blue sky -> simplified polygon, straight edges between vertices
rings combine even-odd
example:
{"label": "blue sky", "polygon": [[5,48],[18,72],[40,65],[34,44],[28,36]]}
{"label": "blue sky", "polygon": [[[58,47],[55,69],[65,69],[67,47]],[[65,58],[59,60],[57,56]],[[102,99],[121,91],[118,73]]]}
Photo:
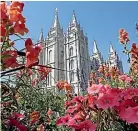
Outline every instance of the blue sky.
{"label": "blue sky", "polygon": [[[93,42],[94,38],[96,39],[99,49],[102,53],[105,59],[108,57],[109,47],[111,41],[113,45],[123,62],[124,70],[126,73],[128,70],[128,66],[126,61],[126,57],[122,52],[122,48],[124,47],[120,45],[118,41],[118,32],[120,28],[122,28],[126,29],[129,33],[130,38],[131,42],[129,44],[133,42],[137,42],[138,44],[138,37],[136,37],[135,23],[138,22],[138,2],[112,2],[114,1],[108,2],[95,2],[91,1],[87,2],[50,2],[44,1],[46,2],[42,2],[38,1],[40,2],[24,2],[25,4],[23,15],[25,16],[27,21],[25,25],[29,28],[29,32],[26,37],[30,37],[33,38],[35,42],[39,39],[39,35],[42,27],[43,28],[44,36],[45,38],[47,35],[47,33],[53,22],[55,12],[55,8],[59,8],[58,9],[59,18],[61,26],[63,26],[64,30],[64,32],[66,32],[69,22],[71,21],[73,9],[75,11],[78,22],[80,22],[81,26],[84,30],[85,33],[87,33],[89,45],[89,49],[90,55],[92,52]],[[17,47],[17,48],[21,48],[20,49],[24,47],[23,43],[18,42]]]}

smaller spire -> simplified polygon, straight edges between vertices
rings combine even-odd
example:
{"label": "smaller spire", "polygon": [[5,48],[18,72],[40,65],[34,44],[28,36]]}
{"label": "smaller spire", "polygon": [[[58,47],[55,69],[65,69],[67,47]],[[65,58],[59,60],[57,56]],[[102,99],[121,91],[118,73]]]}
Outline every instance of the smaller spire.
{"label": "smaller spire", "polygon": [[95,39],[94,38],[94,42],[93,45],[94,43],[93,48],[93,53],[98,53],[99,52],[97,44]]}
{"label": "smaller spire", "polygon": [[69,27],[71,27],[71,23],[69,21]]}
{"label": "smaller spire", "polygon": [[71,24],[77,24],[77,18],[76,20],[75,10],[73,10],[72,20]]}
{"label": "smaller spire", "polygon": [[112,43],[110,43],[109,53],[112,53],[116,51],[114,49]]}
{"label": "smaller spire", "polygon": [[39,41],[44,41],[43,33],[43,29],[41,27],[41,33],[40,34]]}

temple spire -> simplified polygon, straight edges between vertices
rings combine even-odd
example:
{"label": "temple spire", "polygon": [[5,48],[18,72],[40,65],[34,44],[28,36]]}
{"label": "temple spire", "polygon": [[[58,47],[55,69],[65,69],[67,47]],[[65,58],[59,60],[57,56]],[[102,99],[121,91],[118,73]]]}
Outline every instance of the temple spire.
{"label": "temple spire", "polygon": [[44,41],[43,33],[43,29],[41,29],[40,38],[39,36],[39,41]]}
{"label": "temple spire", "polygon": [[56,27],[60,27],[60,25],[58,15],[58,9],[56,8],[55,12],[55,16],[53,24],[53,26],[51,27],[55,28]]}
{"label": "temple spire", "polygon": [[74,9],[73,11],[72,20],[71,24],[77,24],[77,21]]}
{"label": "temple spire", "polygon": [[98,47],[95,39],[94,41],[93,45],[94,43],[93,48],[93,53],[98,53],[99,52]]}
{"label": "temple spire", "polygon": [[110,43],[109,53],[112,53],[116,51],[114,49],[112,43]]}

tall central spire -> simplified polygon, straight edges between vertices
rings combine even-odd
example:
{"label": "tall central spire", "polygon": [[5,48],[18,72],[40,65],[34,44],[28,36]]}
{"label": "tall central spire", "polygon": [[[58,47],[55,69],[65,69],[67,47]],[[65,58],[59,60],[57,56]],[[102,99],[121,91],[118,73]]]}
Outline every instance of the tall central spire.
{"label": "tall central spire", "polygon": [[56,27],[60,27],[60,25],[58,17],[58,9],[56,8],[55,12],[55,16],[53,24],[53,26],[51,27],[55,28]]}
{"label": "tall central spire", "polygon": [[94,53],[98,53],[99,52],[97,44],[95,39],[94,41],[93,52]]}
{"label": "tall central spire", "polygon": [[73,11],[72,20],[71,24],[77,24],[77,21],[74,9]]}

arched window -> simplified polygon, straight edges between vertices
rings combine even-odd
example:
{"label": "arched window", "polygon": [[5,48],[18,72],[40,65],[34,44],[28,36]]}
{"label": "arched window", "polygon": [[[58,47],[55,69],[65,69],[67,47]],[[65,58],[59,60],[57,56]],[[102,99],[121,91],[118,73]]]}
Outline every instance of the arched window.
{"label": "arched window", "polygon": [[50,50],[49,53],[49,63],[52,62],[52,50]]}
{"label": "arched window", "polygon": [[70,47],[69,52],[69,56],[73,56],[73,47]]}
{"label": "arched window", "polygon": [[74,81],[74,72],[71,72],[70,79],[71,82]]}
{"label": "arched window", "polygon": [[70,69],[73,69],[74,67],[74,60],[71,60],[70,63]]}

